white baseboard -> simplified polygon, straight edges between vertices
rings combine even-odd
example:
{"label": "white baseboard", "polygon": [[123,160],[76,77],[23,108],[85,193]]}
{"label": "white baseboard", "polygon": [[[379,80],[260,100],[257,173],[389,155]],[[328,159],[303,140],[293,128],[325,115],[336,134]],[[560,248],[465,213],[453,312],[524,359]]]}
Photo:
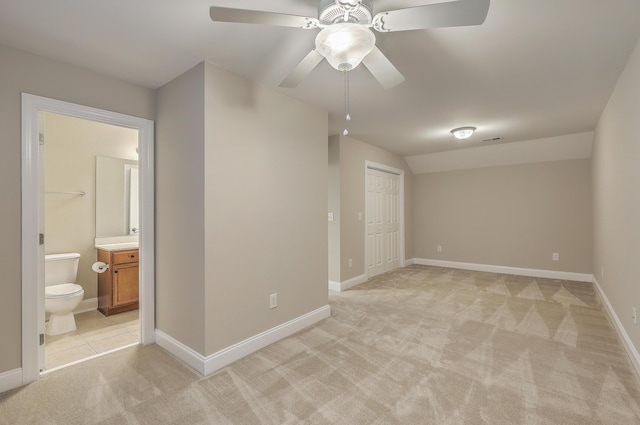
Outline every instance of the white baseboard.
{"label": "white baseboard", "polygon": [[415,258],[413,264],[453,268],[477,271],[507,274],[536,277],[545,278],[566,280],[583,282],[587,282],[591,283],[594,279],[592,274],[536,269],[532,269],[512,267],[480,264],[428,259],[423,259]]}
{"label": "white baseboard", "polygon": [[330,306],[327,305],[294,319],[233,345],[208,356],[204,356],[159,330],[155,331],[157,344],[190,366],[202,375],[206,376],[258,350],[289,336],[314,324],[330,316]]}
{"label": "white baseboard", "polygon": [[[341,292],[365,282],[368,280],[366,274],[360,275],[342,282],[333,281],[329,280],[328,285],[329,290]],[[414,259],[408,259],[404,261],[402,268],[403,267],[409,266],[414,264]]]}
{"label": "white baseboard", "polygon": [[78,306],[74,311],[74,314],[82,313],[90,311],[95,310],[98,308],[98,298],[96,297],[97,298],[83,299],[81,302]]}
{"label": "white baseboard", "polygon": [[350,288],[358,285],[367,281],[367,278],[365,274],[360,275],[342,282],[329,281],[329,289],[336,291],[344,291]]}
{"label": "white baseboard", "polygon": [[194,369],[203,376],[205,369],[204,365],[205,361],[204,356],[178,341],[167,334],[157,329],[156,328],[155,333],[156,344],[158,345]]}
{"label": "white baseboard", "polygon": [[609,301],[607,297],[594,275],[593,282],[597,295],[600,299],[605,311],[609,317],[621,340],[626,351],[638,375],[640,376],[640,355],[637,350],[623,326],[618,316]]}
{"label": "white baseboard", "polygon": [[17,388],[23,385],[23,377],[22,368],[17,368],[19,369],[15,369],[1,373],[0,374],[0,393],[13,389]]}

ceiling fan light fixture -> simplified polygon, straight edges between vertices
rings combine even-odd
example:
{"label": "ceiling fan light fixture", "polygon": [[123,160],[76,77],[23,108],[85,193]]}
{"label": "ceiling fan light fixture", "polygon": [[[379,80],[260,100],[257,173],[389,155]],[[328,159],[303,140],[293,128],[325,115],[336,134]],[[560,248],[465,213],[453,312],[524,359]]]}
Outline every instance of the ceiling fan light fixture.
{"label": "ceiling fan light fixture", "polygon": [[354,10],[358,8],[362,2],[362,0],[335,0],[335,3],[340,7],[345,10],[349,10],[350,11]]}
{"label": "ceiling fan light fixture", "polygon": [[363,25],[352,23],[338,23],[327,27],[320,31],[315,40],[316,50],[336,69],[342,71],[350,71],[359,65],[365,57],[373,50],[376,40],[375,36],[372,31]]}
{"label": "ceiling fan light fixture", "polygon": [[476,127],[468,126],[464,126],[466,127],[461,127],[451,130],[451,132],[454,136],[457,139],[462,140],[467,139],[472,136],[476,129]]}

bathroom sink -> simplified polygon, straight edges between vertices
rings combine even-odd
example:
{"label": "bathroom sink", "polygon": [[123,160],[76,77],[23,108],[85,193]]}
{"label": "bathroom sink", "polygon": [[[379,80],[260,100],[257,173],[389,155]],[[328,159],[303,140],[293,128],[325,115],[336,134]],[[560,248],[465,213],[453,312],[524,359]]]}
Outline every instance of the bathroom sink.
{"label": "bathroom sink", "polygon": [[102,244],[94,246],[96,247],[96,248],[108,251],[115,251],[131,249],[135,249],[139,248],[139,242],[124,242],[124,243]]}

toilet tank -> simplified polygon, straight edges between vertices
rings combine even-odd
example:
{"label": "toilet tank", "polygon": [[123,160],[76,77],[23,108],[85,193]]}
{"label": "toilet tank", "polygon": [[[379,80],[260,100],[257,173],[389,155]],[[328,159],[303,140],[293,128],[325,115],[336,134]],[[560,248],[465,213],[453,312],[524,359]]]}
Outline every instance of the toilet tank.
{"label": "toilet tank", "polygon": [[49,254],[45,255],[45,286],[67,283],[75,283],[76,279],[80,255],[79,253],[60,253],[58,254]]}

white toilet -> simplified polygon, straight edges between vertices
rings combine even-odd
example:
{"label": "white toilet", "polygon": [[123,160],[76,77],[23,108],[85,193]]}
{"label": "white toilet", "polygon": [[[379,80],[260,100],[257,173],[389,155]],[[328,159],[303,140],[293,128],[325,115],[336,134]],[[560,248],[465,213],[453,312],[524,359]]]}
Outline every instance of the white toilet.
{"label": "white toilet", "polygon": [[45,255],[45,311],[50,314],[46,332],[49,335],[57,335],[77,330],[73,311],[83,299],[84,293],[83,287],[75,283],[80,255],[77,253],[61,253],[59,254],[51,254]]}

